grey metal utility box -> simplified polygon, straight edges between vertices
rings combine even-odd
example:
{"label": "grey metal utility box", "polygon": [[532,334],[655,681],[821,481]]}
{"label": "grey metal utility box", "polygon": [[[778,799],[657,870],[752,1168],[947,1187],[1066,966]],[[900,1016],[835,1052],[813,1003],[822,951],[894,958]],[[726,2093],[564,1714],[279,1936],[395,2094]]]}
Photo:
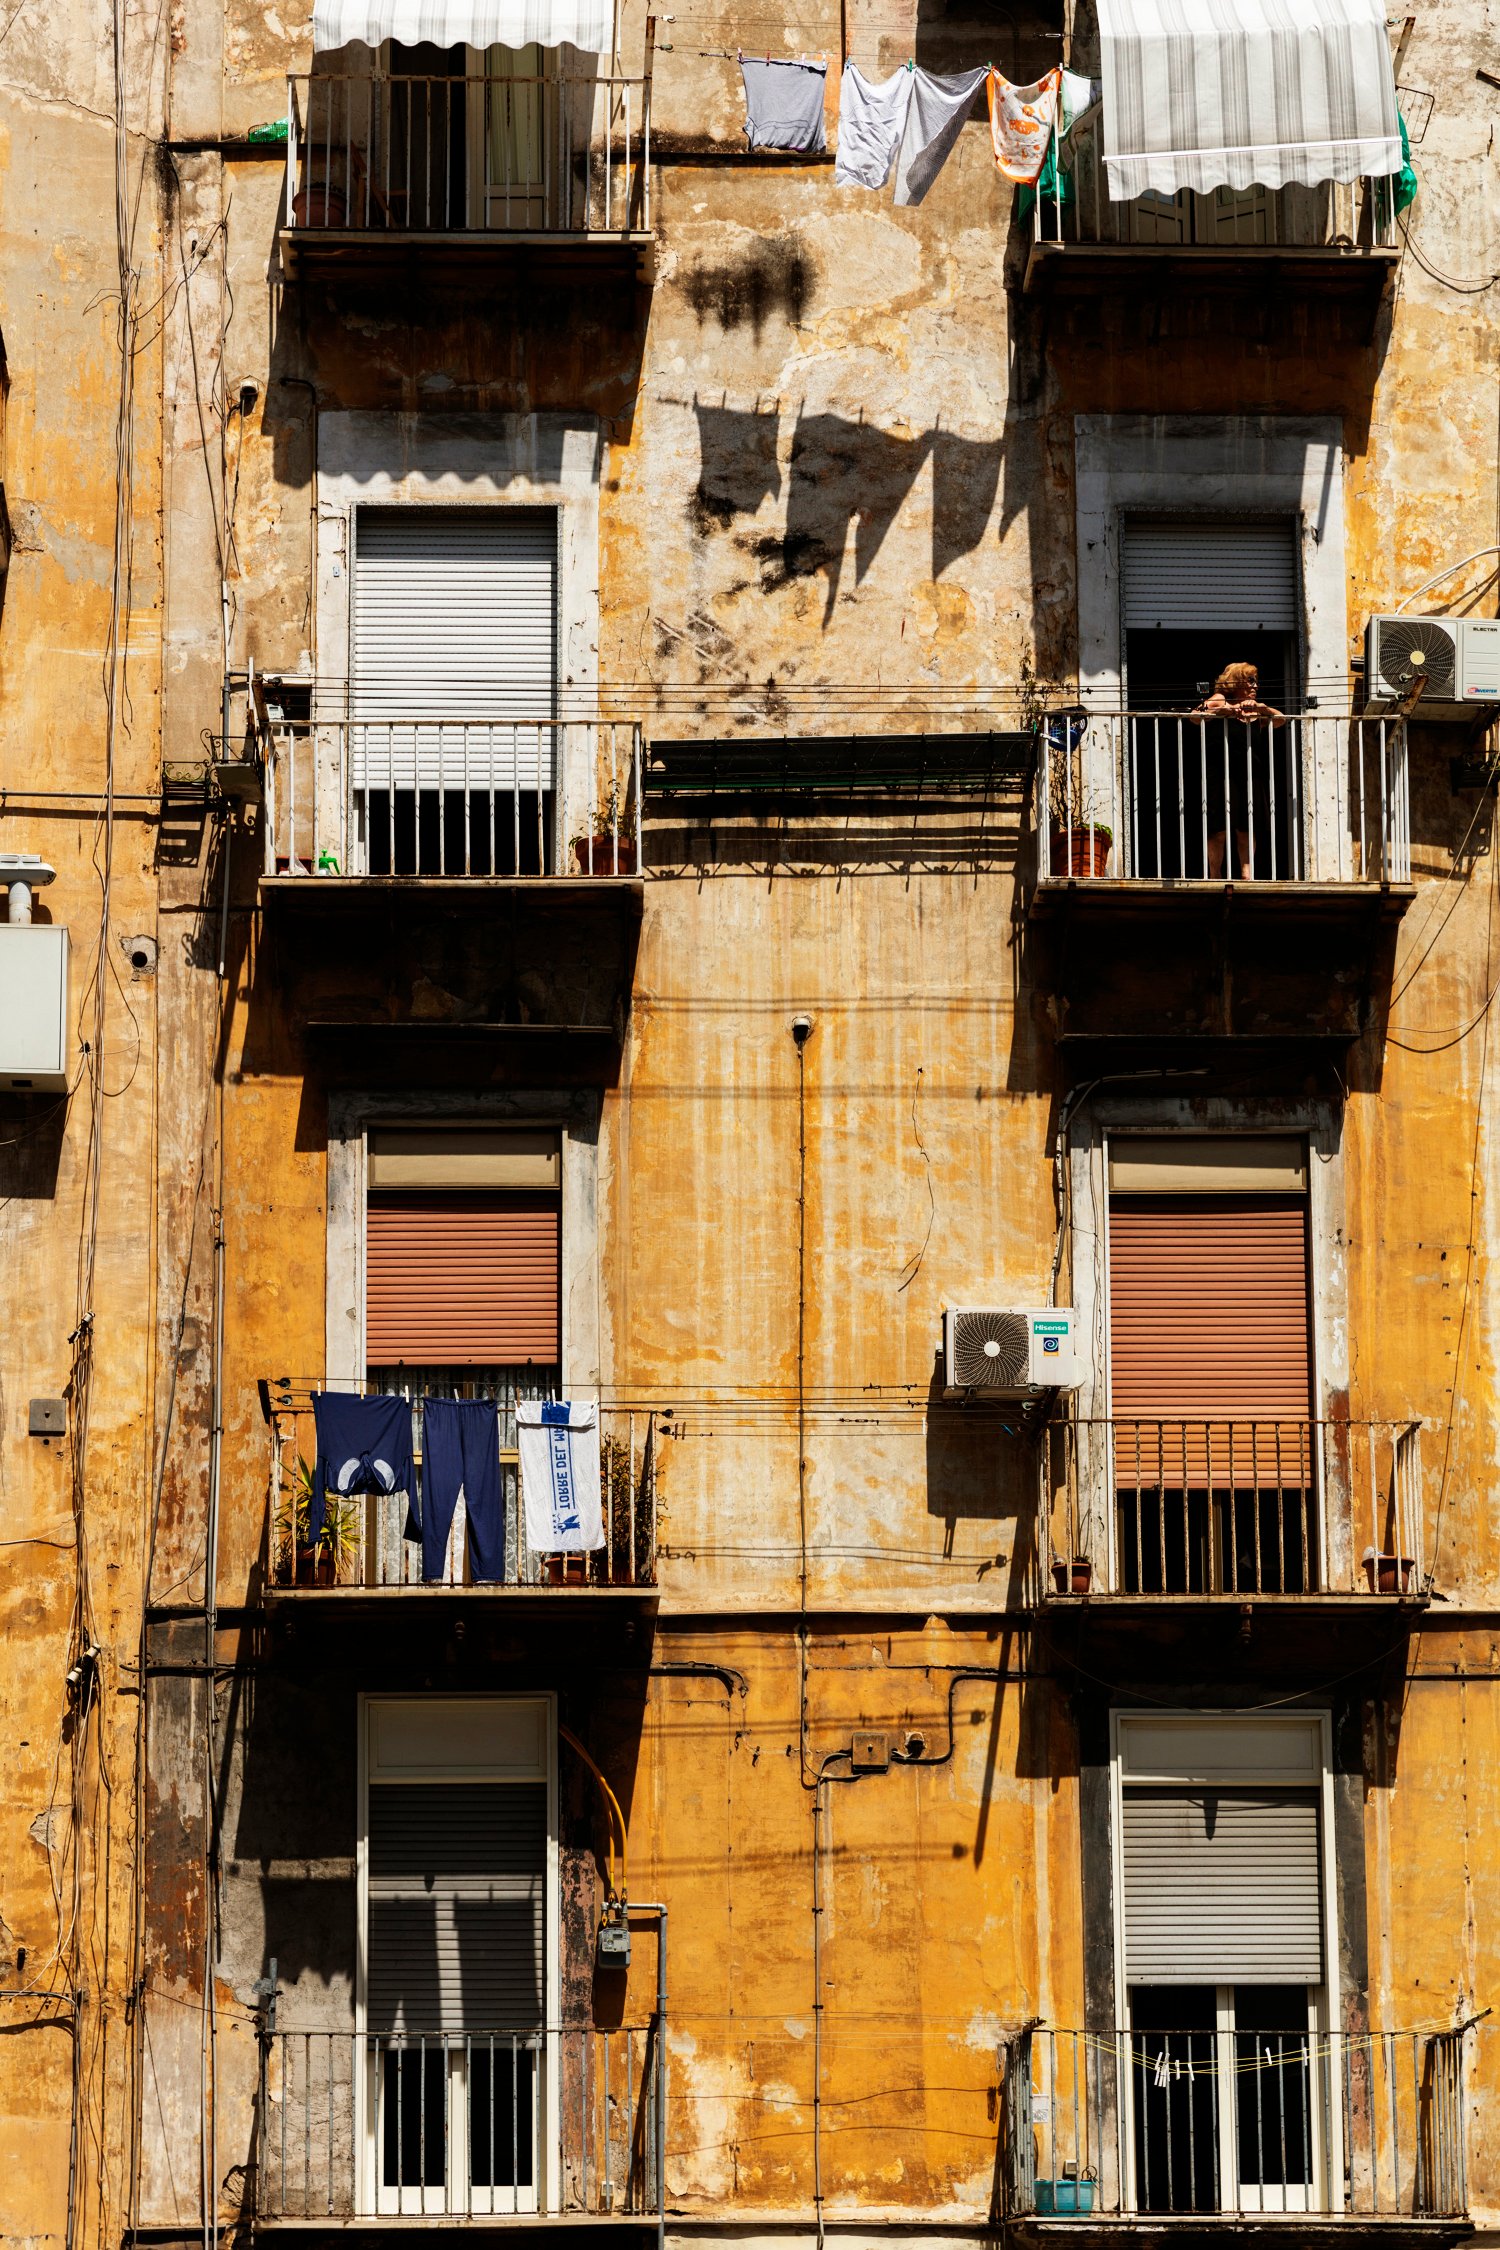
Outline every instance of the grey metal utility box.
{"label": "grey metal utility box", "polygon": [[69,1027],[69,935],[65,926],[0,923],[0,1088],[18,1091],[66,1089]]}

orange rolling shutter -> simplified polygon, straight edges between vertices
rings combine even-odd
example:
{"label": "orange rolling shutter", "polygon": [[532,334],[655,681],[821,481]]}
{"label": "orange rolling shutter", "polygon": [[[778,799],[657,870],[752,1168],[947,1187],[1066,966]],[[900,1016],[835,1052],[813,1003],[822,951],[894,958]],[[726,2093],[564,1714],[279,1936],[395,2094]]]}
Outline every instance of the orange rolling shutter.
{"label": "orange rolling shutter", "polygon": [[555,1365],[559,1358],[560,1205],[555,1192],[371,1192],[367,1209],[366,1284],[366,1359],[370,1366]]}
{"label": "orange rolling shutter", "polygon": [[[1109,1228],[1111,1413],[1116,1422],[1177,1425],[1161,1435],[1162,1467],[1170,1474],[1174,1458],[1189,1471],[1209,1438],[1202,1424],[1250,1426],[1231,1433],[1216,1427],[1212,1439],[1215,1474],[1222,1476],[1231,1442],[1237,1455],[1268,1445],[1301,1447],[1308,1441],[1283,1425],[1304,1426],[1311,1412],[1306,1201],[1301,1195],[1140,1196],[1111,1201]],[[1155,1434],[1141,1431],[1140,1450],[1157,1460]],[[1298,1474],[1295,1464],[1280,1460],[1281,1476]]]}

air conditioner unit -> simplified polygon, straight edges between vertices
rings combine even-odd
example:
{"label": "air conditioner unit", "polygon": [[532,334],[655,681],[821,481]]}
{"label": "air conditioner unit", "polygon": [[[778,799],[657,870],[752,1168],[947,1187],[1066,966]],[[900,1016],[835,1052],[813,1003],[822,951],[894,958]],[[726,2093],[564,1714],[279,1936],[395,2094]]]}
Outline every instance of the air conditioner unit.
{"label": "air conditioner unit", "polygon": [[1365,644],[1365,688],[1367,708],[1373,715],[1389,710],[1409,696],[1421,678],[1426,681],[1413,712],[1421,720],[1468,719],[1480,704],[1500,704],[1500,620],[1476,618],[1436,618],[1392,615],[1373,617],[1367,622]]}
{"label": "air conditioner unit", "polygon": [[945,1387],[951,1392],[1022,1400],[1052,1389],[1075,1389],[1081,1380],[1075,1313],[1069,1308],[1010,1310],[955,1308],[944,1311]]}

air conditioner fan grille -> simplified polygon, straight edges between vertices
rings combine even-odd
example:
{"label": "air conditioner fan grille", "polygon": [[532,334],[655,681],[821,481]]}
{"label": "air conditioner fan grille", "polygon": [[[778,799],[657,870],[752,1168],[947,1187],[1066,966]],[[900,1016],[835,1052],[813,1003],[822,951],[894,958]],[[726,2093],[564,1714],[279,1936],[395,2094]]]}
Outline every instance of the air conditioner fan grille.
{"label": "air conditioner fan grille", "polygon": [[1404,693],[1414,685],[1419,676],[1425,676],[1425,694],[1434,700],[1455,700],[1457,689],[1457,649],[1453,632],[1440,621],[1418,618],[1380,620],[1378,648],[1380,673],[1387,686]]}
{"label": "air conditioner fan grille", "polygon": [[958,1312],[954,1324],[954,1373],[957,1387],[964,1389],[1013,1389],[1028,1385],[1030,1369],[1029,1324],[1024,1314],[972,1312]]}

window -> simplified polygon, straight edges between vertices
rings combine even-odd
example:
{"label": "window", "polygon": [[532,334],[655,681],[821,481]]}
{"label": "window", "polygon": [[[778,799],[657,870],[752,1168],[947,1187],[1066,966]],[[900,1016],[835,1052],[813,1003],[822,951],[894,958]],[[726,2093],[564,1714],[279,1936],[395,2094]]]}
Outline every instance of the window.
{"label": "window", "polygon": [[[413,1396],[492,1397],[499,1401],[508,1554],[518,1554],[515,1406],[518,1400],[546,1396],[558,1387],[561,1356],[560,1248],[561,1244],[560,1135],[553,1131],[443,1124],[373,1126],[369,1129],[365,1253],[365,1372],[370,1389]],[[380,1584],[418,1575],[421,1554],[403,1538],[404,1508],[396,1501],[371,1503],[368,1516],[379,1551],[369,1559]],[[460,1500],[450,1544],[448,1575],[460,1582],[465,1572],[466,1526]]]}
{"label": "window", "polygon": [[1300,867],[1301,820],[1290,730],[1225,723],[1185,726],[1161,715],[1190,711],[1207,696],[1229,663],[1256,665],[1261,700],[1283,711],[1296,708],[1300,673],[1298,527],[1294,518],[1166,517],[1126,514],[1121,529],[1124,647],[1129,708],[1134,714],[1130,764],[1131,867],[1137,876],[1295,875]]}
{"label": "window", "polygon": [[354,836],[361,871],[368,874],[536,874],[554,864],[557,518],[554,509],[420,507],[355,509],[349,770]]}
{"label": "window", "polygon": [[1142,2212],[1321,2210],[1337,2134],[1331,2064],[1318,2035],[1326,2025],[1326,1723],[1320,1715],[1268,1719],[1194,1714],[1115,1715],[1120,1987],[1125,1997],[1128,2206]]}
{"label": "window", "polygon": [[1317,1424],[1313,1420],[1306,1145],[1294,1137],[1120,1136],[1110,1142],[1108,1255],[1110,1425],[1113,1450],[1118,1581],[1124,1591],[1152,1593],[1305,1592],[1319,1584]]}
{"label": "window", "polygon": [[367,1700],[361,1842],[361,2024],[367,2058],[361,2091],[365,2210],[383,2214],[536,2212],[543,2189],[542,2129],[554,2094],[547,2028],[556,1924],[552,1712],[546,1698],[432,1698]]}
{"label": "window", "polygon": [[547,94],[560,92],[556,52],[533,43],[516,48],[495,44],[484,49],[392,42],[389,46],[387,168],[380,199],[391,223],[409,230],[540,229],[557,224],[567,185],[560,179],[549,180],[549,170],[560,170]]}

